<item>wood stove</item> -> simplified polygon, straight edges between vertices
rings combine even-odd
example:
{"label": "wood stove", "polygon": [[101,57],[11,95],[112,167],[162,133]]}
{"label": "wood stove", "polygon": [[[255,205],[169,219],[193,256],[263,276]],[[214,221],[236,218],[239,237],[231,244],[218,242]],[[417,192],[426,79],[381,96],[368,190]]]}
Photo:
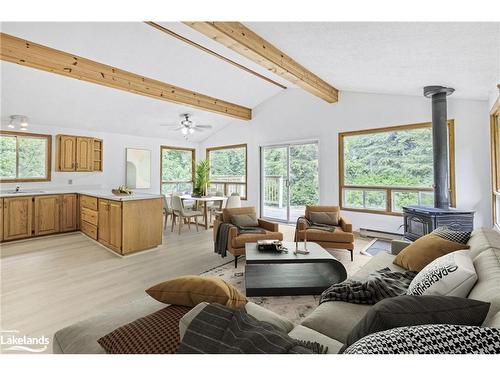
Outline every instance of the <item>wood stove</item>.
{"label": "wood stove", "polygon": [[413,241],[439,227],[445,226],[452,230],[463,231],[472,231],[474,212],[468,211],[451,209],[449,196],[448,151],[447,118],[447,101],[446,97],[450,95],[454,92],[453,88],[438,86],[426,86],[424,89],[424,96],[432,99],[432,125],[434,188],[434,207],[416,206],[409,206],[403,207],[404,227],[404,237],[409,240]]}

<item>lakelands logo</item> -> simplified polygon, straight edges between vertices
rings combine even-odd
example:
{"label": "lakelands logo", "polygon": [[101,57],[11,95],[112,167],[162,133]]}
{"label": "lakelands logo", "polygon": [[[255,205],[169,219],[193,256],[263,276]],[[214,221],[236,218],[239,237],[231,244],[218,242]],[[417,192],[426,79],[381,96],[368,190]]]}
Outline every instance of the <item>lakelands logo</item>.
{"label": "lakelands logo", "polygon": [[0,333],[0,338],[1,352],[22,351],[33,353],[39,353],[43,352],[47,349],[49,342],[49,338],[43,335],[38,337],[23,335],[19,335],[19,331],[15,330],[2,330]]}

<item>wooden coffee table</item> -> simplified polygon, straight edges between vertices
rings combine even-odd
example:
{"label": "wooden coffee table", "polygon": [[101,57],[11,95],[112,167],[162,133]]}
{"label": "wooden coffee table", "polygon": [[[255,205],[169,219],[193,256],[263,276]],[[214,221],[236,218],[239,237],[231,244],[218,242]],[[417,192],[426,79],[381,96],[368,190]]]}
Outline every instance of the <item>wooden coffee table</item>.
{"label": "wooden coffee table", "polygon": [[[247,243],[245,247],[246,255],[245,277],[246,295],[250,297],[255,296],[313,295],[318,295],[333,284],[344,281],[347,276],[345,268],[337,259],[316,243],[308,242],[307,247],[310,252],[309,254],[294,254],[295,242],[283,242],[289,253],[267,252],[258,251],[256,243]],[[299,248],[304,249],[304,244],[299,242]]]}

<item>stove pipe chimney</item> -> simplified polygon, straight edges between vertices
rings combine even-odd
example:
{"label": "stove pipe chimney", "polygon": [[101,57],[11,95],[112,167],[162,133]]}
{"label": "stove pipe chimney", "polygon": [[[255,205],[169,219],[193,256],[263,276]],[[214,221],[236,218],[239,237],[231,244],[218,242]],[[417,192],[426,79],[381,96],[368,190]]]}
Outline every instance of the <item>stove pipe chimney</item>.
{"label": "stove pipe chimney", "polygon": [[433,149],[434,194],[434,208],[449,209],[450,205],[449,189],[448,154],[447,112],[447,96],[452,94],[455,90],[451,88],[440,86],[426,86],[424,89],[424,96],[428,98],[432,98],[432,127]]}

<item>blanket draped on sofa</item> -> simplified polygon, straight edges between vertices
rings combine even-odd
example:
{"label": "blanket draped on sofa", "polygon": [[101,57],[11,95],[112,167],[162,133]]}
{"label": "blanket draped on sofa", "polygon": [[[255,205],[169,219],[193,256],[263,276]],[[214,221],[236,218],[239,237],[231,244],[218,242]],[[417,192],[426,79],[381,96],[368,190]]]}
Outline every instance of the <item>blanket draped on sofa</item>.
{"label": "blanket draped on sofa", "polygon": [[388,268],[384,268],[370,274],[364,282],[349,279],[341,283],[335,284],[324,291],[321,295],[319,304],[330,301],[341,301],[358,304],[375,304],[385,298],[394,297],[405,294],[411,282],[415,276],[416,272],[407,271],[403,272],[392,271]]}
{"label": "blanket draped on sofa", "polygon": [[327,348],[317,343],[301,341],[292,338],[269,323],[258,320],[246,313],[245,309],[234,310],[218,304],[209,304],[191,321],[177,351],[178,354],[279,354],[317,354],[326,353]]}

